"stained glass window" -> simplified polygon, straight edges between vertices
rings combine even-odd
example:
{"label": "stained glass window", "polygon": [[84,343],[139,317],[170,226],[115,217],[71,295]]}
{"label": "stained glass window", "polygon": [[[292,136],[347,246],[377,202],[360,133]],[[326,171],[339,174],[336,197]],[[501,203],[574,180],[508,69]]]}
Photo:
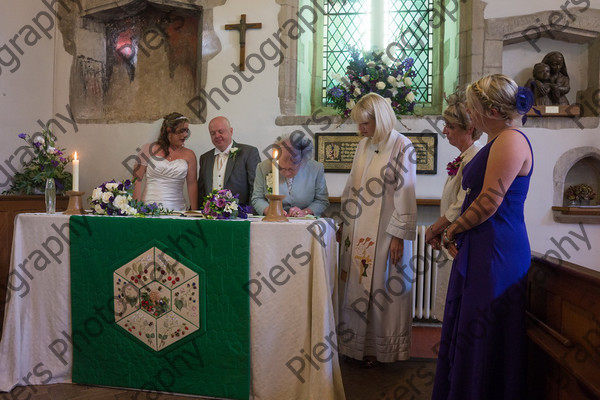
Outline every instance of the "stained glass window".
{"label": "stained glass window", "polygon": [[335,73],[343,75],[350,57],[349,46],[369,51],[374,47],[385,50],[391,60],[403,60],[408,57],[413,58],[416,77],[412,80],[417,102],[431,103],[432,89],[433,28],[431,22],[433,10],[433,0],[326,0],[324,6],[325,10],[323,36],[323,77],[322,94],[323,104],[327,106],[326,91],[337,83],[331,78]]}

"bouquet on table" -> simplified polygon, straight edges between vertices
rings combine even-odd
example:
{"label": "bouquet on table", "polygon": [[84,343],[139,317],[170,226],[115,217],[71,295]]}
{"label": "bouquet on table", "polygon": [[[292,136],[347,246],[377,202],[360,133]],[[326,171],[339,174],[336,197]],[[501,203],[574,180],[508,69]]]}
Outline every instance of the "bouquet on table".
{"label": "bouquet on table", "polygon": [[122,182],[113,180],[102,184],[94,189],[89,199],[92,205],[92,214],[105,215],[127,216],[136,215],[140,216],[145,215],[156,216],[169,211],[162,207],[162,205],[156,203],[146,204],[140,201],[134,200],[132,195],[134,184],[129,179]]}
{"label": "bouquet on table", "polygon": [[226,189],[219,190],[215,189],[213,191],[204,197],[202,206],[203,206],[202,212],[205,217],[209,219],[224,219],[247,218],[250,211],[250,206],[239,205],[239,194],[234,195],[230,190]]}
{"label": "bouquet on table", "polygon": [[389,101],[398,119],[403,115],[413,114],[416,103],[415,95],[412,89],[412,80],[417,74],[412,69],[414,61],[411,57],[401,61],[384,60],[384,51],[378,50],[364,53],[356,48],[350,47],[351,59],[343,77],[337,74],[332,78],[340,83],[327,91],[327,97],[334,107],[342,117],[347,118],[355,104],[365,95],[372,92],[377,93]]}
{"label": "bouquet on table", "polygon": [[31,136],[21,132],[18,137],[26,141],[28,145],[22,147],[30,157],[29,161],[23,162],[23,171],[15,174],[13,181],[9,189],[3,192],[6,194],[27,194],[44,193],[47,178],[48,179],[54,178],[57,191],[60,195],[71,188],[72,182],[72,174],[64,170],[65,166],[71,161],[69,156],[64,155],[64,149],[55,148],[57,139],[51,132],[47,126],[42,132]]}

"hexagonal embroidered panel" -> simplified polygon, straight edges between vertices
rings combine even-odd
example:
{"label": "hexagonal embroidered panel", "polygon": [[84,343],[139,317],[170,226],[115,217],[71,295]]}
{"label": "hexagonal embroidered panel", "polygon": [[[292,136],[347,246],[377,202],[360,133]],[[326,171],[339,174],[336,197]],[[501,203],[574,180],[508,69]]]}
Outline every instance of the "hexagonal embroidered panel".
{"label": "hexagonal embroidered panel", "polygon": [[136,338],[154,350],[159,351],[200,329],[200,308],[204,294],[199,291],[199,275],[179,261],[168,255],[158,248],[154,246],[114,271],[114,310],[116,323]]}

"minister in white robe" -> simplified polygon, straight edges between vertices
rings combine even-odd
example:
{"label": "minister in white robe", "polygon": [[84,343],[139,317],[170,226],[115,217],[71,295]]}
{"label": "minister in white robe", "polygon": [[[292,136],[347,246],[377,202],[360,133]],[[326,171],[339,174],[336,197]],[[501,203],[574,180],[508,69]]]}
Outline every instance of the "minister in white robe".
{"label": "minister in white robe", "polygon": [[383,97],[373,93],[363,97],[353,109],[351,117],[358,125],[359,131],[365,138],[359,143],[350,174],[343,192],[341,212],[342,222],[340,241],[341,250],[340,265],[340,318],[338,336],[340,354],[363,361],[366,367],[372,366],[377,362],[391,362],[408,359],[410,355],[412,319],[412,287],[415,277],[412,255],[412,241],[416,236],[416,217],[417,211],[415,191],[416,171],[416,153],[411,141],[394,129],[396,118],[391,106]]}

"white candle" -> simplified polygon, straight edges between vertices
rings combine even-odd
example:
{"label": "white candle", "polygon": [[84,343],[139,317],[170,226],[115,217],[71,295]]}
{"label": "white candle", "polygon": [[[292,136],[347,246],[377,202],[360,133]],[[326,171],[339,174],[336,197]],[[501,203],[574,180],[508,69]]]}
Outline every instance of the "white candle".
{"label": "white candle", "polygon": [[279,172],[277,156],[278,158],[278,152],[275,148],[273,151],[272,166],[272,185],[273,183],[272,194],[275,195],[279,195]]}
{"label": "white candle", "polygon": [[73,163],[73,171],[72,176],[73,174],[72,190],[75,191],[79,191],[79,160],[77,157],[77,152],[75,152],[73,158],[74,156]]}

